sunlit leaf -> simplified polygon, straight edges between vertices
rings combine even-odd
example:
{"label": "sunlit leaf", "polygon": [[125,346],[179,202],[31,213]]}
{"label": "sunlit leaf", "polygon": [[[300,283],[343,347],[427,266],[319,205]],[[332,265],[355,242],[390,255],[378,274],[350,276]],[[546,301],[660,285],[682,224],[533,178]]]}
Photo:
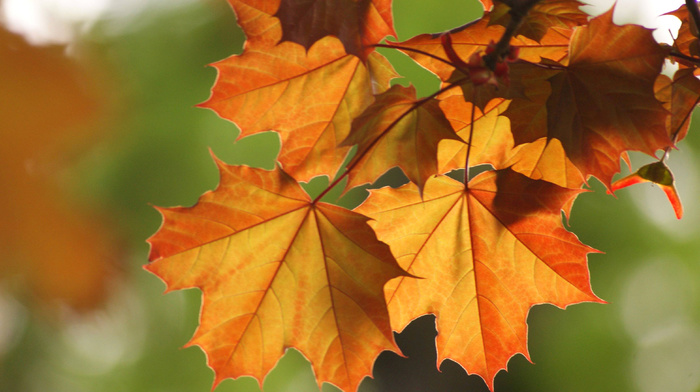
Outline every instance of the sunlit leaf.
{"label": "sunlit leaf", "polygon": [[[519,103],[532,106],[532,102],[517,99],[508,107],[511,113],[531,113],[533,117],[546,109],[547,127],[530,127],[527,140],[517,139],[523,134],[514,130],[515,142],[531,142],[542,137],[555,138],[560,141],[568,157],[581,172],[584,178],[593,175],[609,186],[613,175],[619,171],[620,155],[627,150],[637,150],[652,155],[658,150],[671,144],[665,125],[667,113],[654,95],[653,86],[668,51],[654,41],[650,30],[636,25],[617,26],[612,21],[612,10],[592,20],[590,25],[581,27],[576,30],[571,40],[570,61],[566,69],[553,71],[542,69],[540,79],[548,81],[551,87],[551,94],[540,109],[530,107],[526,109],[518,108]],[[520,116],[511,121],[525,123]]]}
{"label": "sunlit leaf", "polygon": [[378,96],[375,102],[365,110],[363,114],[354,120],[351,133],[343,144],[348,145],[358,144],[358,151],[349,165],[352,169],[349,176],[348,187],[372,182],[391,168],[397,166],[403,170],[407,177],[421,188],[429,177],[438,174],[437,151],[439,141],[447,139],[459,140],[436,100],[432,99],[416,100],[415,88],[396,85],[389,90]]}
{"label": "sunlit leaf", "polygon": [[199,327],[188,345],[199,345],[207,355],[209,365],[216,371],[215,386],[224,379],[250,375],[260,383],[289,347],[295,347],[311,361],[319,383],[330,382],[347,391],[355,390],[363,377],[370,374],[374,359],[381,351],[395,348],[382,288],[389,279],[403,275],[387,245],[378,241],[363,215],[331,205],[312,203],[297,182],[281,170],[268,171],[241,166],[229,166],[217,161],[221,175],[220,185],[216,190],[203,195],[195,206],[160,209],[164,219],[163,227],[149,240],[152,247],[147,268],[166,282],[168,291],[196,287],[202,290],[202,308]]}
{"label": "sunlit leaf", "polygon": [[590,290],[587,256],[593,249],[580,243],[575,235],[565,230],[561,222],[561,207],[580,191],[567,189],[542,181],[536,181],[509,170],[487,172],[476,177],[467,186],[446,177],[429,179],[422,196],[414,185],[410,184],[398,189],[384,188],[372,191],[372,196],[357,210],[375,219],[371,222],[380,240],[389,244],[400,265],[410,273],[423,279],[396,278],[385,287],[392,325],[395,330],[402,330],[411,320],[428,313],[437,315],[437,335],[438,365],[445,359],[454,359],[471,374],[479,374],[493,389],[493,379],[513,355],[520,352],[528,358],[526,317],[531,306],[542,303],[551,303],[560,307],[584,301],[600,301]]}
{"label": "sunlit leaf", "polygon": [[210,98],[200,106],[212,109],[222,117],[235,122],[241,130],[240,137],[271,130],[279,132],[282,144],[279,159],[285,170],[300,181],[306,181],[318,175],[334,176],[350,148],[336,148],[349,134],[352,119],[360,115],[374,100],[373,95],[381,92],[389,87],[389,80],[395,76],[393,69],[381,55],[373,53],[366,64],[356,57],[345,53],[342,43],[335,37],[325,37],[313,45],[308,51],[296,43],[284,42],[271,48],[251,46],[240,56],[233,56],[214,64],[219,73]]}

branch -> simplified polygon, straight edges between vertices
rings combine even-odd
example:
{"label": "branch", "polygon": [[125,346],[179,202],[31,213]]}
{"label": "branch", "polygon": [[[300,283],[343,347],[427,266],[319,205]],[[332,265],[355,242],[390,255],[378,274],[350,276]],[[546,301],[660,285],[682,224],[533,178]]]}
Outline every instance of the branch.
{"label": "branch", "polygon": [[420,54],[434,59],[450,66],[456,68],[454,64],[447,60],[433,54],[417,49],[406,47],[399,45],[395,45],[390,43],[388,44],[374,44],[369,46],[371,47],[384,48],[395,49],[406,52],[412,52]]}
{"label": "branch", "polygon": [[682,53],[671,51],[669,54],[669,56],[684,60],[693,64],[697,66],[700,66],[700,58],[696,58],[691,56],[686,55]]}
{"label": "branch", "polygon": [[496,63],[503,59],[508,53],[510,45],[510,41],[523,23],[530,9],[536,5],[541,0],[520,0],[518,1],[509,1],[508,3],[511,7],[509,13],[511,17],[504,33],[496,45],[494,51],[484,56],[483,58],[486,65],[489,69],[494,70]]}

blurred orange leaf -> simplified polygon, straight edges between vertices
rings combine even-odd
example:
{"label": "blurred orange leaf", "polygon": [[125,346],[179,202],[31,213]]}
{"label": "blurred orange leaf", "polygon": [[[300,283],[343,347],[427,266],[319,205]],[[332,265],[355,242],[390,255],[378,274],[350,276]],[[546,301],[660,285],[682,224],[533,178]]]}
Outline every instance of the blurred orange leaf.
{"label": "blurred orange leaf", "polygon": [[76,309],[87,309],[99,304],[106,293],[106,283],[114,272],[112,263],[115,257],[115,247],[106,226],[100,217],[90,214],[84,206],[73,205],[63,197],[61,188],[56,181],[57,172],[63,170],[68,156],[67,151],[85,145],[86,136],[84,127],[97,113],[99,98],[95,93],[86,89],[85,71],[65,56],[63,47],[33,47],[16,35],[0,27],[0,117],[2,121],[0,125],[0,183],[4,184],[4,190],[0,194],[0,277],[14,289],[43,305],[54,305],[64,303]]}

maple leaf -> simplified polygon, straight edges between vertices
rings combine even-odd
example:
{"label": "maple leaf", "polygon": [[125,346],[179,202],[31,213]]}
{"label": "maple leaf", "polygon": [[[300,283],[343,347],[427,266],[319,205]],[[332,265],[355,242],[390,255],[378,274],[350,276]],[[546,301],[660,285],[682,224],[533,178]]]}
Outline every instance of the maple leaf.
{"label": "maple leaf", "polygon": [[[454,89],[440,96],[440,105],[458,135],[464,141],[460,143],[448,140],[441,142],[438,154],[440,173],[464,167],[467,151],[470,150],[470,165],[489,164],[497,169],[510,168],[531,178],[551,182],[562,187],[579,188],[584,182],[580,172],[567,157],[560,143],[555,139],[548,141],[544,137],[528,143],[520,143],[516,146],[515,136],[525,137],[529,132],[539,132],[538,126],[546,126],[546,110],[540,110],[551,92],[548,82],[541,83],[529,73],[523,73],[519,83],[524,84],[526,96],[516,108],[522,112],[525,121],[514,121],[518,114],[509,108],[510,100],[494,98],[485,106],[483,114],[477,107],[473,127],[469,114],[473,105]],[[574,200],[564,209],[568,216]],[[466,143],[471,137],[471,147]]]}
{"label": "maple leaf", "polygon": [[[508,120],[500,115],[508,106],[508,102],[503,100],[493,100],[485,107],[483,112],[476,107],[473,123],[470,114],[473,109],[473,103],[465,101],[462,94],[454,90],[440,96],[440,106],[461,141],[445,140],[440,143],[438,154],[438,171],[443,174],[456,169],[460,169],[465,167],[467,151],[470,153],[470,166],[476,166],[482,164],[489,164],[498,169],[507,167],[503,165],[508,159],[513,148],[513,143]],[[467,144],[471,136],[471,144]]]}
{"label": "maple leaf", "polygon": [[655,86],[656,96],[658,100],[664,103],[664,108],[671,114],[666,121],[666,127],[670,138],[675,143],[683,139],[687,134],[690,123],[691,113],[700,102],[700,82],[694,74],[693,69],[679,69],[674,75],[673,80],[664,75],[660,75],[656,82]]}
{"label": "maple leaf", "polygon": [[654,95],[653,86],[668,51],[654,41],[650,30],[636,25],[617,26],[612,22],[613,9],[591,20],[590,25],[579,27],[572,36],[569,65],[558,70],[541,69],[538,79],[549,81],[551,93],[539,110],[531,107],[524,109],[518,106],[522,104],[532,106],[532,101],[514,99],[505,115],[512,119],[515,128],[529,121],[525,116],[509,117],[515,112],[523,114],[529,112],[533,116],[546,110],[547,127],[526,126],[532,131],[526,134],[514,131],[516,143],[531,142],[541,137],[555,138],[560,141],[568,157],[581,172],[584,178],[593,175],[609,187],[613,175],[619,171],[619,158],[627,150],[636,150],[652,155],[659,149],[669,146],[671,142],[665,128],[667,113]]}
{"label": "maple leaf", "polygon": [[335,36],[342,42],[347,53],[366,59],[374,49],[371,45],[378,43],[387,36],[396,36],[393,26],[393,19],[391,11],[391,0],[246,0],[228,0],[237,15],[238,22],[246,34],[249,43],[256,44],[263,42],[269,45],[274,45],[281,41],[289,41],[298,43],[308,49],[317,41],[329,35]]}
{"label": "maple leaf", "polygon": [[391,281],[385,288],[393,329],[401,330],[412,320],[428,312],[437,315],[437,334],[438,364],[447,358],[457,361],[469,372],[481,376],[492,390],[494,377],[499,370],[504,369],[509,358],[520,352],[528,359],[526,318],[531,305],[549,303],[561,307],[584,301],[602,302],[591,292],[587,264],[587,254],[596,251],[579,242],[575,235],[565,230],[561,223],[560,207],[581,191],[562,188],[547,182],[533,180],[507,169],[482,173],[469,182],[468,187],[447,177],[429,178],[422,196],[412,183],[398,189],[386,188],[371,191],[371,196],[357,211],[376,219],[371,222],[380,240],[388,243],[400,265],[410,273],[423,279],[398,278]]}
{"label": "maple leaf", "polygon": [[682,219],[683,211],[681,200],[675,187],[675,181],[673,175],[668,167],[663,162],[659,161],[643,166],[634,173],[616,181],[611,186],[610,193],[629,186],[640,183],[649,182],[658,185],[665,193],[674,210],[677,219]]}
{"label": "maple leaf", "polygon": [[[494,75],[491,83],[479,83],[479,81],[474,82],[474,78],[465,78],[463,71],[459,69],[454,72],[452,76],[447,82],[449,84],[455,84],[459,85],[463,93],[463,99],[469,102],[473,102],[479,109],[484,110],[487,103],[494,99],[499,98],[510,100],[516,98],[525,98],[525,92],[524,83],[529,70],[532,66],[528,63],[521,62],[510,65],[507,72],[508,79],[499,78]],[[503,102],[503,99],[498,102]]]}
{"label": "maple leaf", "polygon": [[[539,2],[531,8],[522,24],[516,31],[515,35],[522,35],[530,39],[537,41],[541,40],[551,28],[564,29],[572,29],[577,26],[585,25],[588,21],[588,15],[579,8],[584,4],[576,0],[544,0]],[[496,1],[493,8],[490,12],[489,24],[497,24],[506,27],[511,19],[510,15],[511,7],[502,1]]]}
{"label": "maple leaf", "polygon": [[584,183],[584,179],[578,169],[568,158],[561,144],[557,139],[547,140],[543,137],[531,143],[518,145],[513,151],[511,156],[503,165],[507,167],[511,167],[514,171],[524,174],[533,179],[544,180],[563,187],[570,188],[580,188]]}
{"label": "maple leaf", "polygon": [[[548,116],[546,103],[552,92],[548,79],[557,73],[555,68],[551,70],[532,65],[524,69],[528,70],[522,74],[521,81],[525,95],[524,99],[516,96],[502,115],[510,120],[510,129],[515,147],[502,166],[508,167],[531,178],[548,181],[563,187],[572,188],[578,188],[584,183],[584,179],[578,168],[570,160],[558,139],[549,139],[541,136],[542,130],[547,128]],[[560,65],[552,62],[544,61],[540,64],[546,67]],[[568,217],[572,204],[564,208]]]}
{"label": "maple leaf", "polygon": [[217,161],[221,176],[220,186],[214,191],[205,193],[194,207],[160,209],[165,223],[149,240],[152,248],[146,268],[166,282],[168,291],[194,287],[200,288],[203,294],[200,325],[188,345],[199,345],[207,354],[209,366],[216,370],[215,385],[226,378],[251,375],[260,383],[288,347],[295,347],[311,361],[319,383],[330,382],[345,390],[355,390],[363,377],[370,374],[373,361],[382,350],[396,350],[383,294],[383,286],[390,279],[405,274],[398,266],[387,245],[378,241],[364,216],[342,208],[322,203],[313,203],[294,179],[278,168],[273,171],[228,165]]}
{"label": "maple leaf", "polygon": [[[483,118],[476,112],[471,159],[472,164],[489,163],[498,169],[517,164],[517,171],[565,186],[580,186],[583,181],[574,180],[582,176],[572,173],[562,176],[559,169],[569,172],[571,168],[569,161],[563,160],[564,166],[558,167],[545,160],[534,159],[525,153],[526,148],[518,148],[520,155],[513,155],[513,137],[521,134],[515,131],[509,136],[509,124],[505,121],[495,121],[496,113],[503,114],[511,101],[500,98],[523,98],[521,106],[531,102],[545,85],[545,102],[551,91],[546,81],[529,80],[542,69],[523,62],[542,62],[547,66],[554,64],[560,67],[567,62],[569,39],[572,31],[563,29],[550,29],[540,42],[524,37],[513,38],[510,45],[518,48],[521,62],[512,64],[510,72],[515,74],[509,78],[515,84],[511,87],[503,84],[494,89],[487,85],[476,88],[470,83],[461,83],[463,92],[459,97],[452,91],[439,97],[443,108],[458,134],[466,142],[471,134],[470,121],[471,106],[460,101],[475,101],[483,113],[493,113]],[[504,28],[498,25],[489,25],[488,13],[483,19],[451,32],[447,47],[443,35],[422,35],[401,43],[395,44],[398,49],[404,51],[415,60],[441,78],[446,86],[455,81],[454,74],[461,74],[456,65],[450,63],[450,56],[465,59],[483,51],[503,34]],[[467,146],[449,141],[443,141],[439,153],[440,169],[441,173],[464,166]],[[527,111],[526,121],[534,120],[531,112],[532,106]],[[540,112],[540,120],[546,117],[546,110],[543,118]],[[517,122],[513,126],[519,126]]]}
{"label": "maple leaf", "polygon": [[429,177],[438,174],[437,153],[439,141],[448,139],[459,140],[435,99],[416,100],[415,88],[394,85],[391,89],[377,96],[375,102],[353,121],[351,133],[342,145],[358,145],[358,151],[348,165],[350,169],[347,187],[372,182],[392,167],[399,166],[409,179],[421,188]]}
{"label": "maple leaf", "polygon": [[373,93],[379,93],[389,88],[389,81],[397,75],[384,57],[376,53],[371,53],[366,65],[357,57],[346,53],[341,42],[335,37],[326,37],[315,43],[307,52],[301,45],[291,42],[283,42],[273,47],[249,45],[242,55],[230,57],[214,64],[219,74],[209,99],[199,106],[210,108],[222,117],[236,123],[241,130],[240,137],[271,130],[278,131],[282,144],[279,160],[286,171],[300,181],[307,181],[318,175],[334,175],[343,162],[350,147],[336,148],[349,134],[351,121],[374,101]]}

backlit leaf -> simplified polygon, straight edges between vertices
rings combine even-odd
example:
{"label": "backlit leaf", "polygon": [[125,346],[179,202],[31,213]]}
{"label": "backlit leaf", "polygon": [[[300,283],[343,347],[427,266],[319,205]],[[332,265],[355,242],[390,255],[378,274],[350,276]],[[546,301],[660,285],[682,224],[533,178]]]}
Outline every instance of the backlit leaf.
{"label": "backlit leaf", "polygon": [[[492,100],[485,108],[483,114],[480,109],[476,108],[473,126],[471,120],[472,103],[466,101],[461,93],[454,89],[448,94],[442,94],[440,102],[440,106],[459,137],[462,141],[445,140],[441,142],[438,150],[439,172],[443,174],[453,170],[465,167],[467,150],[470,149],[470,165],[490,164],[496,168],[504,168],[503,164],[508,160],[513,146],[513,142],[507,118],[499,116],[508,106],[508,101],[502,100]],[[473,131],[470,148],[467,144]]]}
{"label": "backlit leaf", "polygon": [[351,134],[342,144],[347,145],[358,144],[358,152],[349,164],[352,168],[349,177],[348,187],[372,182],[391,168],[397,166],[401,168],[410,180],[422,188],[426,180],[431,176],[438,174],[437,155],[438,144],[441,140],[450,139],[459,140],[435,99],[416,100],[415,88],[394,85],[391,89],[378,96],[375,102],[365,110],[363,114],[353,121]]}
{"label": "backlit leaf", "polygon": [[318,175],[334,175],[344,160],[349,148],[336,148],[348,135],[352,120],[374,101],[373,95],[389,88],[389,80],[395,76],[393,69],[381,55],[372,53],[366,65],[357,57],[345,53],[342,43],[335,37],[325,37],[313,45],[308,51],[296,43],[284,42],[271,48],[250,45],[241,56],[233,56],[214,64],[219,73],[210,98],[200,106],[213,109],[219,115],[236,123],[241,130],[240,137],[271,130],[278,131],[282,144],[279,160],[286,171],[300,181],[307,181]]}
{"label": "backlit leaf", "polygon": [[[674,47],[683,54],[689,56],[700,56],[700,42],[696,34],[693,33],[692,18],[685,4],[675,11],[668,13],[668,15],[672,15],[677,17],[682,22],[674,42]],[[674,58],[683,66],[694,66],[693,62],[687,62],[682,59]]]}
{"label": "backlit leaf", "polygon": [[387,36],[396,36],[393,26],[391,0],[228,0],[237,15],[238,23],[246,34],[249,44],[259,44],[274,45],[281,41],[295,42],[308,49],[317,41],[329,35],[337,37],[342,43],[347,53],[366,59],[374,49],[371,45],[378,43]]}
{"label": "backlit leaf", "polygon": [[[613,175],[619,171],[619,159],[624,150],[636,150],[652,155],[658,150],[671,144],[665,125],[667,113],[654,95],[653,86],[667,51],[654,40],[650,30],[636,25],[617,26],[612,21],[612,10],[592,20],[590,25],[578,28],[572,37],[569,64],[564,70],[552,72],[542,69],[553,91],[546,101],[547,127],[531,127],[528,143],[542,137],[555,138],[560,141],[568,157],[581,172],[584,178],[593,175],[609,186]],[[514,100],[508,111],[519,112],[518,100]],[[526,109],[532,113],[542,112],[543,108],[538,109]],[[519,133],[514,131],[517,143]]]}
{"label": "backlit leaf", "polygon": [[275,15],[281,20],[283,32],[283,39],[301,44],[308,48],[316,41],[328,35],[333,35],[340,39],[348,53],[364,58],[375,49],[369,46],[378,43],[387,36],[397,37],[393,27],[393,19],[391,11],[391,0],[276,0],[281,3]]}
{"label": "backlit leaf", "polygon": [[561,222],[561,207],[581,191],[567,189],[542,181],[536,181],[509,170],[487,172],[475,177],[466,189],[463,184],[446,177],[433,178],[428,181],[422,196],[412,183],[398,189],[386,188],[372,191],[372,196],[357,210],[376,220],[371,222],[380,240],[389,244],[400,265],[410,273],[424,279],[400,278],[392,280],[385,288],[393,329],[401,331],[411,320],[428,313],[437,315],[437,334],[438,364],[449,357],[460,364],[470,373],[479,374],[493,389],[493,379],[513,355],[520,352],[528,358],[526,317],[531,306],[542,303],[550,303],[560,307],[584,301],[600,301],[590,289],[587,256],[593,249],[580,243],[575,235],[565,230]]}
{"label": "backlit leaf", "polygon": [[363,377],[370,374],[373,361],[381,351],[395,348],[382,288],[389,279],[403,275],[387,245],[378,241],[363,215],[331,205],[312,203],[297,182],[281,170],[268,171],[241,166],[229,166],[217,161],[221,175],[220,185],[215,191],[205,193],[195,206],[160,209],[164,219],[163,227],[148,240],[152,246],[147,269],[165,281],[168,291],[196,287],[202,290],[202,308],[199,327],[188,345],[198,345],[207,353],[208,363],[216,371],[215,385],[227,378],[254,376],[260,384],[288,347],[295,347],[311,361],[319,383],[330,382],[347,391],[354,391]]}

